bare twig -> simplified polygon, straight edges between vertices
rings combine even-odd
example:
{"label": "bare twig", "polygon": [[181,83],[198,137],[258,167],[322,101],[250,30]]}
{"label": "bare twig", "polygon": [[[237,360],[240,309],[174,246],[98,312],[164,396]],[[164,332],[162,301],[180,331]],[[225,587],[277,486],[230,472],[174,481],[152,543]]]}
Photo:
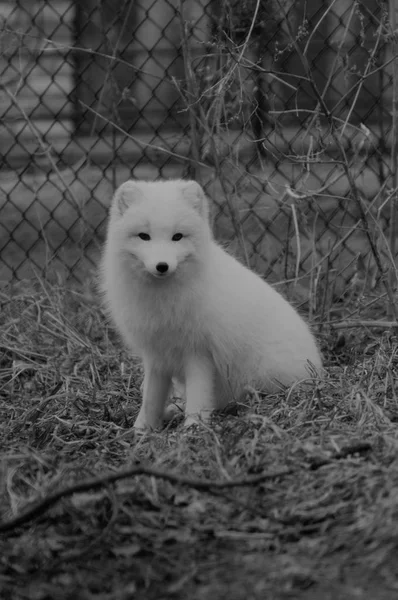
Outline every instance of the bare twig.
{"label": "bare twig", "polygon": [[191,176],[195,179],[197,179],[196,171],[200,161],[199,138],[198,140],[197,122],[195,102],[197,97],[197,88],[194,74],[192,70],[192,59],[190,51],[190,47],[188,39],[187,24],[184,19],[183,6],[183,0],[180,0],[180,11],[179,11],[183,58],[184,66],[184,70],[187,88],[187,93],[189,98],[188,105],[188,109],[191,138],[191,147],[194,164],[191,164]]}
{"label": "bare twig", "polygon": [[[124,34],[125,28],[128,22],[133,5],[133,1],[131,0],[128,6],[127,12],[124,18],[115,44],[113,50],[105,75],[100,94],[98,101],[98,107],[100,111],[103,105],[104,96],[107,90],[107,84],[110,78],[111,78],[112,70],[115,64],[116,59],[120,44]],[[90,136],[93,136],[95,131],[98,117],[95,115],[91,128],[90,132]]]}
{"label": "bare twig", "polygon": [[[338,0],[332,0],[332,2],[327,6],[325,10],[316,24],[312,29],[305,46],[304,49],[303,54],[306,55],[310,46],[310,44],[315,34],[320,27],[322,22],[327,16],[330,11],[331,11],[335,4]],[[353,7],[355,6],[354,4]],[[333,72],[333,67],[332,70]]]}
{"label": "bare twig", "polygon": [[326,322],[330,325],[337,329],[360,328],[382,328],[387,329],[394,328],[398,328],[398,323],[395,321],[374,320],[364,321],[358,320],[358,321]]}
{"label": "bare twig", "polygon": [[[162,83],[164,80],[163,76],[154,74],[134,65],[120,57],[115,57],[105,52],[101,52],[90,48],[78,46],[73,46],[60,43],[48,38],[33,35],[29,33],[22,32],[18,32],[18,36],[22,39],[26,38],[34,40],[43,44],[43,46],[40,50],[40,55],[46,53],[55,53],[60,54],[64,53],[79,52],[85,54],[92,55],[112,61],[113,59],[118,64],[129,68],[146,77],[150,77]],[[14,33],[12,29],[6,27],[2,30],[5,32]]]}
{"label": "bare twig", "polygon": [[377,34],[376,42],[375,42],[361,78],[361,81],[356,90],[355,95],[353,99],[350,103],[351,105],[346,117],[346,119],[340,134],[341,138],[344,134],[345,129],[350,120],[352,113],[354,109],[357,104],[358,99],[364,83],[369,74],[370,69],[376,55],[376,53],[379,48],[379,44],[381,39],[382,28],[381,25],[378,29]]}
{"label": "bare twig", "polygon": [[398,311],[395,305],[395,301],[389,275],[384,268],[382,259],[378,248],[373,238],[362,197],[356,185],[355,180],[351,171],[344,146],[342,141],[336,130],[334,115],[329,109],[325,101],[324,94],[321,93],[314,79],[309,62],[298,44],[286,13],[281,1],[277,0],[279,6],[284,17],[291,42],[301,62],[310,85],[318,103],[318,107],[326,118],[329,125],[331,135],[337,147],[342,158],[342,165],[349,184],[350,191],[357,206],[366,237],[382,282],[386,290],[389,304],[390,311],[398,323]]}
{"label": "bare twig", "polygon": [[331,457],[321,457],[315,456],[310,459],[310,466],[311,470],[316,470],[323,466],[327,465],[334,460],[343,460],[353,455],[360,455],[367,454],[372,451],[372,445],[368,442],[357,442],[344,447],[339,451],[333,453]]}
{"label": "bare twig", "polygon": [[289,475],[292,469],[284,469],[270,473],[264,473],[260,475],[246,477],[238,479],[226,481],[213,481],[189,478],[155,468],[139,466],[108,474],[104,476],[90,479],[81,482],[60,490],[49,495],[24,512],[20,515],[4,523],[0,523],[0,532],[6,532],[25,524],[40,516],[60,500],[72,496],[73,494],[80,493],[102,488],[123,479],[142,475],[165,480],[175,484],[189,487],[201,491],[222,490],[232,488],[257,485],[266,481]]}
{"label": "bare twig", "polygon": [[294,204],[292,204],[291,207],[294,227],[295,233],[297,252],[296,258],[295,275],[295,279],[297,280],[299,276],[299,269],[301,261],[301,250],[300,235],[296,209]]}
{"label": "bare twig", "polygon": [[[398,201],[397,197],[398,191],[398,168],[397,164],[398,156],[398,132],[397,130],[398,116],[397,112],[398,108],[398,73],[397,75],[398,63],[396,56],[398,47],[397,40],[398,36],[396,18],[396,11],[397,9],[395,0],[389,0],[389,11],[391,43],[391,48],[392,54],[395,58],[392,64],[392,76],[393,80],[392,89],[392,125],[391,156],[390,165],[392,181],[392,195],[390,201],[389,245],[392,258],[392,264],[389,273],[389,279],[390,287],[393,289],[397,281],[396,262],[396,251],[397,219]],[[390,305],[388,308],[388,317],[396,316],[394,307]]]}
{"label": "bare twig", "polygon": [[44,155],[46,155],[54,172],[58,177],[63,185],[64,189],[69,193],[73,201],[73,205],[81,218],[85,218],[81,210],[80,204],[71,187],[66,182],[51,153],[51,147],[47,147],[35,125],[32,122],[21,104],[13,93],[6,87],[2,87],[2,88],[14,106],[18,109],[31,131],[42,151]]}
{"label": "bare twig", "polygon": [[[171,151],[170,149],[145,142],[137,137],[133,136],[127,132],[121,127],[101,114],[97,111],[82,101],[80,99],[79,102],[83,107],[97,115],[100,118],[104,120],[127,138],[133,141],[141,147],[148,148],[163,153],[167,155],[178,159],[184,162],[191,161],[193,160],[191,158]],[[197,163],[201,166],[209,168],[209,165],[202,162]]]}

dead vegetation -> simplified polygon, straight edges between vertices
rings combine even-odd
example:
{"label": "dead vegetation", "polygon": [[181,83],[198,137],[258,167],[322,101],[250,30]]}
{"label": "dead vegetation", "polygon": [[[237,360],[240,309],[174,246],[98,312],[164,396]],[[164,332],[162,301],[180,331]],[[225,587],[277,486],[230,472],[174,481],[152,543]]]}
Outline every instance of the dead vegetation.
{"label": "dead vegetation", "polygon": [[[215,222],[219,239],[244,241],[260,263],[251,265],[268,277],[287,280],[286,292],[305,302],[324,352],[327,375],[309,391],[296,387],[283,394],[265,397],[254,392],[241,404],[214,418],[213,426],[184,430],[177,418],[162,431],[138,438],[131,427],[140,402],[141,367],[128,356],[104,318],[92,287],[68,287],[56,278],[17,283],[0,290],[0,600],[126,600],[130,599],[227,600],[396,600],[398,592],[398,346],[395,309],[397,273],[395,257],[397,176],[397,69],[391,68],[392,94],[379,90],[380,113],[391,114],[391,122],[350,123],[363,85],[398,62],[394,2],[389,2],[391,24],[385,9],[372,18],[367,54],[361,73],[347,51],[354,30],[364,42],[367,11],[357,3],[340,15],[343,3],[331,2],[308,29],[303,17],[291,31],[290,3],[255,1],[232,7],[231,35],[217,43],[206,41],[210,70],[191,72],[192,36],[181,17],[191,145],[173,138],[135,138],[120,128],[117,109],[108,123],[126,144],[123,168],[95,169],[85,162],[92,146],[80,146],[84,161],[62,172],[38,129],[34,130],[18,93],[5,86],[5,95],[28,128],[51,173],[2,175],[1,221],[11,240],[2,248],[3,272],[24,276],[27,256],[49,275],[55,259],[73,269],[83,256],[96,260],[85,244],[92,231],[102,223],[116,179],[174,177],[188,166],[218,201]],[[310,42],[330,11],[339,17],[341,39],[335,44],[333,65],[322,88],[309,52]],[[254,83],[274,95],[295,87],[294,106],[258,107],[259,132],[246,122],[242,134],[229,127],[232,113],[247,120],[241,98],[252,97]],[[265,36],[255,25],[265,6],[267,18],[260,27],[270,26],[273,5],[283,14],[281,46],[253,57],[251,39]],[[280,55],[295,50],[303,74],[281,73]],[[251,128],[257,140],[255,167],[251,157],[241,165],[237,158],[252,144]],[[66,237],[77,242],[69,262],[57,252]],[[106,80],[113,81],[119,40],[108,57]],[[315,109],[299,108],[299,100],[310,89]],[[344,81],[343,93],[326,106],[324,98]],[[376,50],[383,41],[389,54],[375,67]],[[169,158],[182,160],[177,169]]]}
{"label": "dead vegetation", "polygon": [[[212,427],[185,431],[177,420],[163,431],[137,438],[131,428],[140,398],[141,368],[131,360],[106,323],[93,290],[39,281],[35,284],[20,283],[0,291],[0,353],[1,525],[39,505],[43,510],[0,534],[0,584],[2,600],[171,598],[182,599],[228,598],[233,599],[288,598],[319,599],[396,598],[398,583],[398,412],[396,385],[398,374],[398,347],[395,329],[335,329],[330,325],[317,325],[329,373],[310,392],[296,388],[285,394],[265,397],[252,393],[244,405],[232,406],[226,415],[216,416]],[[374,300],[360,318],[376,320],[381,316]],[[338,322],[350,317],[353,298],[339,307]],[[327,314],[324,321],[336,319]]]}

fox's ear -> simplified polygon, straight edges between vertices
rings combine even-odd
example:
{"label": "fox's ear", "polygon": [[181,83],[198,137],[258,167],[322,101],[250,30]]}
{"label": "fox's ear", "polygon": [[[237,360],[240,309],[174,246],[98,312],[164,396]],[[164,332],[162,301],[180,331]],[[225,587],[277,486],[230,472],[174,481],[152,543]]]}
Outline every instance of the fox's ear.
{"label": "fox's ear", "polygon": [[208,202],[203,189],[196,181],[191,180],[182,182],[182,189],[183,197],[190,202],[196,211],[201,215],[203,219],[208,220],[209,216],[209,209]]}
{"label": "fox's ear", "polygon": [[142,190],[139,185],[139,184],[133,181],[129,180],[122,184],[116,191],[113,200],[112,205],[120,216],[134,203],[142,197]]}

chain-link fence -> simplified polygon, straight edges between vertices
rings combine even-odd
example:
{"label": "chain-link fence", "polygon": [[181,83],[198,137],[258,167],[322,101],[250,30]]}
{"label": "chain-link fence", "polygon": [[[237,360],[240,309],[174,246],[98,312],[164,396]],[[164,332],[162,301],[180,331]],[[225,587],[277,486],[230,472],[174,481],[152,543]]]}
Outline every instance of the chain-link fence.
{"label": "chain-link fence", "polygon": [[104,234],[107,211],[114,188],[128,178],[193,177],[203,184],[213,202],[214,230],[217,238],[226,242],[260,273],[273,280],[301,280],[311,284],[324,277],[341,287],[351,278],[359,259],[369,258],[369,273],[373,263],[395,254],[394,207],[396,203],[396,163],[394,99],[397,93],[395,13],[394,3],[372,0],[169,0],[0,0],[0,98],[2,167],[0,171],[0,279],[20,278],[51,269],[82,280],[86,269],[96,264]]}

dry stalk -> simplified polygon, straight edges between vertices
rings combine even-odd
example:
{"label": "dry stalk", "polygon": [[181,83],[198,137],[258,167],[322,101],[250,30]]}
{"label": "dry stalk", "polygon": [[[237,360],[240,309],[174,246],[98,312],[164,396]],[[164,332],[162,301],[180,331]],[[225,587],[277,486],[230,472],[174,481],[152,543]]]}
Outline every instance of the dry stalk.
{"label": "dry stalk", "polygon": [[198,94],[195,78],[192,67],[192,59],[188,37],[188,27],[187,23],[184,19],[184,15],[183,0],[180,0],[180,8],[179,12],[183,59],[184,65],[184,71],[188,97],[187,107],[189,118],[191,141],[191,149],[194,162],[190,164],[191,177],[197,180],[197,167],[200,161],[200,153],[199,140],[197,126],[197,116],[196,101]]}
{"label": "dry stalk", "polygon": [[[133,7],[134,2],[131,0],[129,3],[126,15],[124,16],[122,27],[121,27],[109,61],[101,91],[98,101],[98,107],[99,111],[103,105],[104,96],[107,90],[107,85],[112,76],[112,71],[117,58],[116,54],[117,55],[122,38],[124,34],[125,28],[128,22],[131,11]],[[95,115],[90,131],[90,136],[93,136],[95,132],[98,117]],[[106,40],[106,36],[105,32],[102,32],[105,38]]]}
{"label": "dry stalk", "polygon": [[[127,132],[121,127],[117,124],[112,121],[107,119],[97,111],[79,99],[80,104],[86,109],[96,114],[99,118],[103,119],[120,133],[128,139],[134,142],[139,146],[145,148],[151,149],[184,162],[192,162],[192,159],[187,156],[174,152],[167,148],[150,143],[144,141],[139,138],[134,136]],[[203,162],[198,162],[199,166],[209,168],[209,166]]]}
{"label": "dry stalk", "polygon": [[[281,0],[277,0],[279,6],[285,20],[291,43],[295,50],[298,56],[306,74],[307,80],[311,87],[318,103],[316,112],[321,111],[328,122],[330,133],[342,159],[341,163],[348,181],[349,187],[354,200],[359,212],[360,218],[381,280],[387,292],[389,313],[390,311],[394,317],[398,323],[398,313],[395,303],[393,288],[391,284],[389,273],[385,271],[379,250],[373,239],[366,208],[364,205],[363,200],[354,180],[344,146],[340,136],[336,131],[334,114],[328,108],[325,101],[325,92],[321,93],[314,79],[309,62],[298,44],[285,10]],[[394,267],[390,266],[390,270]]]}
{"label": "dry stalk", "polygon": [[[398,66],[397,54],[398,48],[397,39],[398,35],[396,17],[397,6],[395,0],[389,0],[389,11],[391,43],[391,51],[393,59],[392,68],[392,76],[393,80],[392,91],[392,108],[391,157],[390,166],[392,182],[392,193],[390,201],[390,228],[389,243],[392,260],[392,267],[389,271],[389,284],[392,290],[397,282],[396,259],[397,216],[398,206],[398,168],[397,164],[398,156],[398,133],[397,129],[398,109],[398,76],[397,72]],[[389,305],[388,317],[396,316],[393,306]]]}
{"label": "dry stalk", "polygon": [[65,190],[67,190],[74,203],[76,209],[80,217],[84,219],[84,216],[81,210],[80,204],[72,189],[66,182],[51,153],[51,147],[47,147],[40,134],[32,122],[16,96],[5,86],[0,86],[6,94],[14,106],[18,109],[37,141],[42,151],[47,157],[55,174],[58,176]]}
{"label": "dry stalk", "polygon": [[337,329],[344,329],[360,327],[361,328],[377,328],[392,329],[398,327],[397,321],[370,320],[363,321],[359,320],[357,321],[344,321],[334,322],[332,321],[325,323],[330,325]]}
{"label": "dry stalk", "polygon": [[[72,46],[56,42],[53,40],[48,38],[35,36],[29,33],[22,32],[18,32],[18,36],[22,39],[27,38],[43,44],[44,46],[40,49],[40,53],[43,54],[47,52],[53,52],[55,48],[61,54],[73,52],[79,52],[105,59],[111,61],[113,60],[119,64],[127,67],[147,77],[151,77],[160,82],[164,80],[162,76],[145,71],[142,67],[137,67],[120,57],[114,58],[113,55],[90,48],[78,46]],[[3,32],[16,33],[11,28],[4,27]]]}
{"label": "dry stalk", "polygon": [[[187,83],[188,97],[187,108],[189,112],[190,130],[192,138],[193,164],[200,165],[200,146],[198,136],[198,129],[205,132],[211,148],[216,174],[220,182],[226,204],[229,211],[233,230],[241,248],[246,264],[249,264],[249,257],[247,252],[243,230],[239,218],[236,213],[236,209],[230,197],[222,170],[217,144],[214,133],[216,129],[216,136],[219,129],[219,122],[221,118],[221,103],[224,96],[224,91],[228,86],[245,53],[251,38],[260,5],[260,0],[257,1],[250,27],[240,52],[239,58],[217,84],[218,92],[211,108],[206,113],[201,105],[202,96],[210,94],[212,87],[199,96],[199,90],[192,67],[192,63],[186,23],[183,16],[183,0],[180,0],[180,24],[182,40],[185,79]],[[208,121],[212,114],[212,126]]]}

